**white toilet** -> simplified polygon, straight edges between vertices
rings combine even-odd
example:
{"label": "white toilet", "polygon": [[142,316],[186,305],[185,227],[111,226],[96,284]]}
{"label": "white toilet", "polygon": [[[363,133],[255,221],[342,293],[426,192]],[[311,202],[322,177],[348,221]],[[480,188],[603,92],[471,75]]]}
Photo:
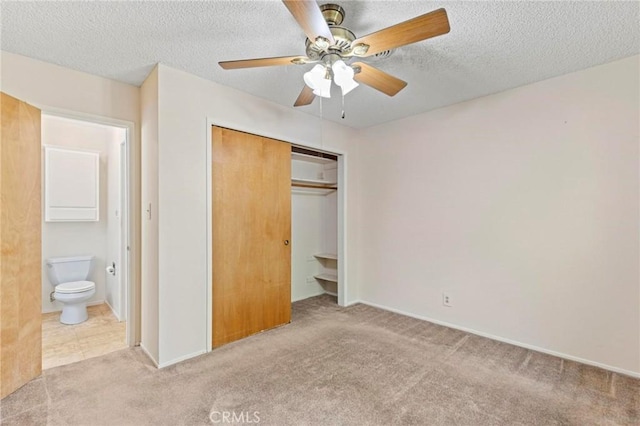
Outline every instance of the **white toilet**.
{"label": "white toilet", "polygon": [[52,300],[57,300],[63,304],[63,309],[60,318],[60,322],[64,324],[77,324],[86,321],[88,317],[86,306],[86,302],[95,294],[95,283],[85,280],[89,277],[93,256],[79,256],[75,257],[53,258],[47,259],[47,274],[49,279],[55,290],[52,294]]}

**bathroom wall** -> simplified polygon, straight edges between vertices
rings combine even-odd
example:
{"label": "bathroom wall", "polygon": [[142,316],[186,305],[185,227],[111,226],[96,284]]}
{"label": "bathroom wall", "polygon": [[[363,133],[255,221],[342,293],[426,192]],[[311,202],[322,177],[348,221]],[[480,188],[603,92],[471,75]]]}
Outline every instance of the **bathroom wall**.
{"label": "bathroom wall", "polygon": [[42,144],[78,149],[96,151],[100,153],[100,192],[99,197],[100,209],[98,222],[46,222],[42,222],[42,312],[60,311],[62,307],[59,302],[51,302],[49,296],[53,289],[46,272],[46,259],[53,257],[63,257],[79,255],[95,255],[93,267],[89,279],[96,283],[96,292],[88,304],[104,303],[105,299],[105,264],[107,253],[108,182],[109,147],[122,134],[122,130],[106,126],[42,114]]}

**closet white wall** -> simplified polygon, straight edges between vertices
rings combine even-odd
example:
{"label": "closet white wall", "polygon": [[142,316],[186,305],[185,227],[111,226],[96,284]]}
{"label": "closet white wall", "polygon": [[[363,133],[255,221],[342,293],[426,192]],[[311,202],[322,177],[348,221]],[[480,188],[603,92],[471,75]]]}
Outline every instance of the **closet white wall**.
{"label": "closet white wall", "polygon": [[[292,289],[291,294],[293,302],[326,293],[337,294],[337,288],[335,283],[317,280],[314,276],[324,273],[336,274],[337,260],[323,259],[315,256],[322,253],[337,253],[337,191],[333,190],[292,187]],[[312,181],[319,180],[330,182],[337,182],[337,162],[333,161],[327,164],[316,163],[302,160],[298,160],[294,158],[292,162],[292,178]]]}

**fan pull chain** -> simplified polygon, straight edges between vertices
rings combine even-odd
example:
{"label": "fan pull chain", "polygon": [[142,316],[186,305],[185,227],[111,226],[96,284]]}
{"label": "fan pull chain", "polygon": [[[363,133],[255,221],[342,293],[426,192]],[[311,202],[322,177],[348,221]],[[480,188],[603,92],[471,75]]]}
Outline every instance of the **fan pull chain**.
{"label": "fan pull chain", "polygon": [[322,136],[323,124],[323,97],[319,97],[320,103],[320,143],[322,148],[324,147],[323,134]]}
{"label": "fan pull chain", "polygon": [[344,92],[342,95],[342,111],[341,118],[344,119],[345,119],[345,110],[344,105],[345,99]]}

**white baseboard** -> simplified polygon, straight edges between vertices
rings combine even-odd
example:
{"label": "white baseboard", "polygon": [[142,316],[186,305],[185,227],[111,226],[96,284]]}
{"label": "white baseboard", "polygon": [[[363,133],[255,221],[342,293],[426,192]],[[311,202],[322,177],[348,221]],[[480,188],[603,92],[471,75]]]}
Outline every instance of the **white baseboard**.
{"label": "white baseboard", "polygon": [[414,314],[397,309],[374,303],[369,302],[362,300],[351,302],[350,306],[359,303],[418,319],[466,332],[487,338],[516,346],[542,353],[565,359],[600,368],[617,373],[640,379],[640,372],[636,372],[585,359],[578,357],[524,343],[465,327],[439,320],[424,316]]}
{"label": "white baseboard", "polygon": [[108,301],[108,300],[105,299],[105,302],[119,322],[121,322],[123,321],[118,313]]}
{"label": "white baseboard", "polygon": [[189,359],[207,353],[207,351],[203,350],[196,352],[179,357],[169,361],[158,364],[156,364],[158,368],[164,368],[169,366]]}
{"label": "white baseboard", "polygon": [[156,368],[160,368],[158,363],[148,350],[147,350],[142,342],[139,345],[142,350],[152,362],[156,367]]}

